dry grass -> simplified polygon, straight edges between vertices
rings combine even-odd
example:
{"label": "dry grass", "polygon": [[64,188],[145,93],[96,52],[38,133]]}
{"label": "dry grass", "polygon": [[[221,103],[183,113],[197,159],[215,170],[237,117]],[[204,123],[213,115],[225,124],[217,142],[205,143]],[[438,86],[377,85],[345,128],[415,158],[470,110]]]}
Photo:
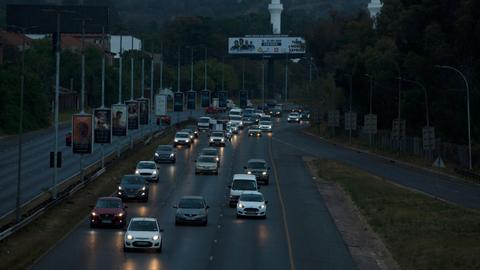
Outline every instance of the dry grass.
{"label": "dry grass", "polygon": [[349,194],[372,228],[382,239],[402,269],[434,269],[438,270],[465,269],[480,269],[480,212],[466,209],[443,202],[430,197],[398,186],[362,171],[332,161],[318,160],[316,164],[319,176],[328,180],[335,181]]}

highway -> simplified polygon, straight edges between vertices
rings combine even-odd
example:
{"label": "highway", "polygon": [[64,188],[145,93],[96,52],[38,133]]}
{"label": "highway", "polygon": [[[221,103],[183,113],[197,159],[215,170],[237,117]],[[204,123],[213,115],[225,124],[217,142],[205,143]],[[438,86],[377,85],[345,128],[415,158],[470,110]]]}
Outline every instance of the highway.
{"label": "highway", "polygon": [[[264,136],[260,138],[249,138],[244,131],[221,151],[222,158],[219,176],[194,175],[194,161],[199,151],[207,145],[206,134],[201,134],[199,139],[191,149],[178,149],[177,164],[161,164],[160,182],[151,184],[149,203],[128,202],[128,217],[137,216],[152,216],[158,218],[164,239],[163,252],[159,254],[151,252],[122,252],[124,231],[116,229],[90,229],[87,217],[65,238],[32,265],[32,269],[240,269],[356,269],[348,250],[302,160],[303,152],[294,148],[286,147],[273,139],[284,130],[288,130],[290,125],[277,120],[273,136]],[[247,160],[254,157],[265,158],[272,168],[270,186],[263,186],[260,190],[268,201],[267,219],[237,219],[233,208],[227,206],[228,186],[234,173],[241,173]],[[182,195],[203,195],[210,206],[208,226],[174,226],[175,211],[172,207]]]}

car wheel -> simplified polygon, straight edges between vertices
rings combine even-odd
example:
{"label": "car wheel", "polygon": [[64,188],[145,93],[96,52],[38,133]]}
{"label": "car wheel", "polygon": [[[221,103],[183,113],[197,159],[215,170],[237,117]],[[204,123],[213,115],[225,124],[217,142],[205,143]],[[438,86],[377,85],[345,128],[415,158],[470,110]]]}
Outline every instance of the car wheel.
{"label": "car wheel", "polygon": [[182,224],[177,220],[175,220],[175,226],[178,226]]}
{"label": "car wheel", "polygon": [[200,173],[196,171],[195,170],[195,175],[198,175]]}
{"label": "car wheel", "polygon": [[148,200],[148,197],[147,197],[143,199],[143,202],[148,202],[149,198]]}
{"label": "car wheel", "polygon": [[217,169],[215,172],[215,175],[218,175],[219,173],[219,171]]}
{"label": "car wheel", "polygon": [[208,219],[206,219],[203,223],[202,225],[205,226],[209,225],[208,224]]}
{"label": "car wheel", "polygon": [[160,246],[157,250],[156,249],[157,253],[161,253],[162,251],[163,242],[164,241],[160,242]]}

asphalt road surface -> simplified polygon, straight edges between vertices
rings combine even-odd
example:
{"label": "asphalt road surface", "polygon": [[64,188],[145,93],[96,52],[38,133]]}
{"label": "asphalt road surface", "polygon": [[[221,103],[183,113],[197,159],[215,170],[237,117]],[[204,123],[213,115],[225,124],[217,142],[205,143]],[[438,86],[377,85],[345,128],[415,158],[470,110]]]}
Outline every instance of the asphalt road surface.
{"label": "asphalt road surface", "polygon": [[[124,231],[116,229],[90,229],[87,217],[65,238],[33,265],[32,269],[192,269],[200,270],[205,269],[276,269],[355,269],[351,256],[331,218],[302,160],[303,152],[271,139],[276,137],[276,132],[287,128],[287,124],[277,122],[273,136],[264,136],[260,138],[249,138],[244,131],[232,140],[221,152],[222,157],[219,176],[195,175],[194,162],[199,151],[207,145],[206,134],[202,134],[193,147],[178,149],[177,163],[161,165],[160,182],[151,184],[149,203],[128,202],[128,218],[135,216],[152,216],[158,218],[160,226],[164,230],[163,237],[164,241],[162,253],[146,252],[122,252]],[[227,207],[228,186],[234,173],[242,173],[247,160],[256,157],[266,159],[272,168],[270,184],[259,189],[268,201],[267,219],[237,219],[234,208]],[[175,211],[172,207],[182,195],[203,195],[210,206],[208,226],[174,226]]]}
{"label": "asphalt road surface", "polygon": [[[41,133],[34,137],[28,136],[23,146],[21,196],[21,203],[28,201],[53,186],[53,169],[49,168],[49,154],[54,148],[54,130],[49,130]],[[10,148],[3,145],[0,151],[0,200],[2,203],[0,206],[0,217],[15,209],[17,174],[18,154],[17,145],[13,144]],[[70,125],[63,125],[58,134],[59,148],[63,156],[62,168],[58,169],[58,181],[59,183],[78,173],[81,166],[85,167],[100,160],[102,156],[101,145],[95,144],[93,148],[93,154],[82,157],[77,154],[73,154],[71,148],[65,145],[65,134],[71,130]],[[129,145],[131,137],[135,139],[152,130],[158,130],[163,127],[153,125],[148,126],[143,126],[143,132],[141,129],[133,131],[129,130],[129,135],[125,137],[113,137],[113,143],[109,145],[104,145],[104,153],[107,154],[117,150],[118,145]],[[185,120],[189,117],[189,112],[172,113],[172,122]]]}

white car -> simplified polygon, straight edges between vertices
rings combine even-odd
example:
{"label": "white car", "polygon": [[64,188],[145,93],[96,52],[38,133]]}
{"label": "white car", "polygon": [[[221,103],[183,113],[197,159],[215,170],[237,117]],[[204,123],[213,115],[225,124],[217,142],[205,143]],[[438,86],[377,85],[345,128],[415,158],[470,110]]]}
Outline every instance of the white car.
{"label": "white car", "polygon": [[241,194],[248,192],[254,191],[258,191],[258,186],[256,178],[254,175],[244,174],[236,174],[233,176],[233,180],[231,185],[229,185],[230,190],[229,203],[230,206],[233,207],[236,205]]}
{"label": "white car", "polygon": [[262,131],[258,126],[254,125],[255,126],[251,126],[248,131],[248,135],[249,137],[251,136],[258,137],[262,136]]}
{"label": "white car", "polygon": [[218,145],[224,147],[226,142],[226,140],[225,135],[223,131],[212,131],[209,137],[209,144],[210,146],[214,145]]}
{"label": "white car", "polygon": [[135,217],[131,219],[124,237],[124,251],[128,251],[132,249],[155,249],[159,254],[162,250],[162,237],[161,232],[164,231],[159,229],[158,223],[156,218]]}
{"label": "white car", "polygon": [[235,115],[231,115],[233,116],[229,116],[229,120],[230,119],[228,123],[231,125],[235,125],[239,127],[239,129],[243,129],[243,117],[238,115],[239,116]]}
{"label": "white car", "polygon": [[158,182],[159,178],[158,177],[159,171],[157,166],[155,162],[153,161],[139,161],[136,167],[135,174],[138,175],[144,176],[146,179],[150,181],[154,181]]}
{"label": "white car", "polygon": [[301,119],[300,113],[296,112],[292,112],[291,114],[290,112],[287,118],[287,121],[290,122],[294,122],[299,123]]}
{"label": "white car", "polygon": [[270,121],[260,121],[259,124],[259,128],[261,131],[268,132],[272,132],[272,122]]}
{"label": "white car", "polygon": [[177,132],[175,135],[174,140],[174,144],[175,148],[177,145],[184,145],[190,147],[191,147],[192,139],[190,139],[190,134],[186,132]]}
{"label": "white car", "polygon": [[197,123],[197,128],[200,130],[206,130],[210,129],[210,117],[200,117]]}
{"label": "white car", "polygon": [[200,155],[196,161],[195,174],[206,173],[214,173],[212,174],[218,175],[218,163],[215,157],[213,156]]}
{"label": "white car", "polygon": [[259,217],[266,218],[267,206],[268,201],[265,200],[262,193],[258,192],[246,192],[241,194],[238,201],[236,210],[237,214],[237,218],[242,216]]}

